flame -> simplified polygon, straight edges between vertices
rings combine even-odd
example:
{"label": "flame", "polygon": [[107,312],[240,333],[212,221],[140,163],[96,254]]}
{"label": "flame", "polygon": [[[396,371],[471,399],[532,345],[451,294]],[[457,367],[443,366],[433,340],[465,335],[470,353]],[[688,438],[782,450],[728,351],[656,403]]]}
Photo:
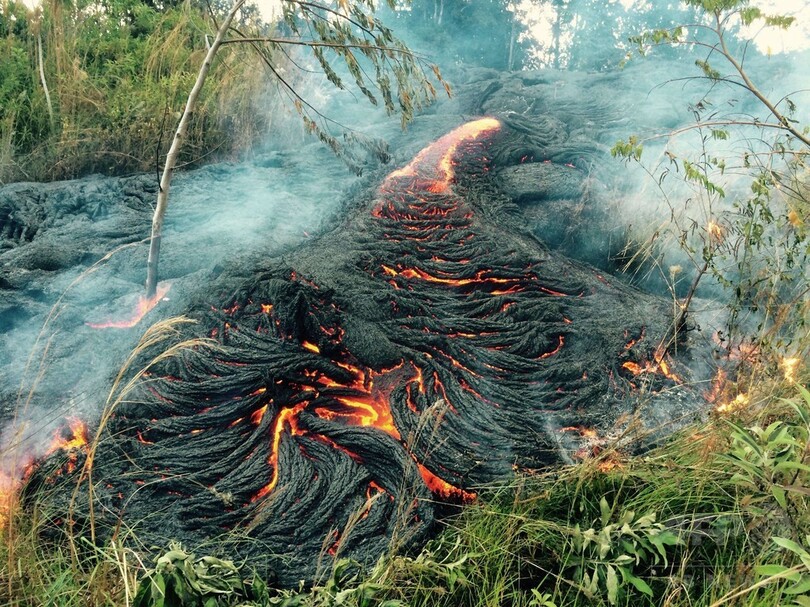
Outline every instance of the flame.
{"label": "flame", "polygon": [[709,221],[707,225],[706,230],[708,234],[711,241],[718,244],[722,243],[724,239],[724,231],[722,227],[717,223],[713,221]]}
{"label": "flame", "polygon": [[780,361],[779,366],[782,368],[785,380],[791,382],[795,382],[797,378],[797,374],[801,360],[799,357],[785,357]]}
{"label": "flame", "polygon": [[619,469],[623,469],[624,465],[621,460],[618,453],[614,451],[612,451],[601,457],[596,466],[598,470],[604,473],[607,473],[613,470]]}
{"label": "flame", "polygon": [[723,369],[718,369],[717,375],[713,378],[711,387],[705,395],[707,401],[711,403],[715,404],[714,410],[719,413],[732,413],[748,406],[750,402],[750,397],[748,393],[744,392],[738,392],[732,399],[728,393],[735,387],[729,382],[727,372]]}
{"label": "flame", "polygon": [[23,481],[30,473],[33,466],[33,462],[32,458],[27,458],[25,465],[20,465],[21,463],[17,462],[20,473],[0,471],[0,534],[5,529],[16,510],[18,505],[19,490]]}
{"label": "flame", "polygon": [[57,431],[45,455],[49,455],[59,450],[68,451],[87,448],[88,442],[88,430],[86,424],[81,420],[74,417],[66,418],[67,424],[67,428],[63,428]]}
{"label": "flame", "polygon": [[122,329],[134,327],[142,320],[144,316],[156,306],[167,294],[171,287],[171,283],[162,283],[157,286],[157,290],[155,294],[152,298],[147,298],[143,295],[139,296],[135,309],[129,317],[117,320],[112,319],[98,323],[87,322],[86,325],[94,329],[102,329],[111,328]]}
{"label": "flame", "polygon": [[717,370],[717,373],[712,380],[711,387],[705,394],[706,400],[710,403],[716,403],[720,398],[726,386],[727,380],[727,373],[723,368]]}
{"label": "flame", "polygon": [[714,408],[719,413],[730,413],[748,406],[750,399],[749,395],[746,393],[739,393],[733,400],[719,405]]}
{"label": "flame", "polygon": [[[37,456],[31,453],[25,453],[14,456],[14,460],[8,464],[4,461],[4,466],[8,470],[0,470],[0,528],[4,527],[8,521],[16,506],[21,484],[32,473]],[[86,450],[88,443],[88,428],[79,418],[66,418],[66,426],[60,427],[55,433],[43,455],[46,457],[60,450],[68,452],[68,459],[63,468],[54,473],[59,476],[64,471],[71,473],[75,470],[78,459],[77,450]]]}
{"label": "flame", "polygon": [[[672,381],[679,384],[683,382],[682,378],[675,373],[670,367],[669,355],[660,347],[653,356],[654,361],[645,361],[641,364],[631,361],[627,361],[622,364],[622,368],[626,370],[635,376],[645,373],[657,374],[663,376]],[[632,341],[625,346],[625,350],[632,346],[636,342]]]}

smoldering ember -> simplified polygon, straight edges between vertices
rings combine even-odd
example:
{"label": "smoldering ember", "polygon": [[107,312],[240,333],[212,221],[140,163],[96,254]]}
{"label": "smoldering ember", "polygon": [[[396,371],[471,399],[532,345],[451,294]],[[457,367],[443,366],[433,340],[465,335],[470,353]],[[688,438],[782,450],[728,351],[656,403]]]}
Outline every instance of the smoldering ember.
{"label": "smoldering ember", "polygon": [[[421,546],[449,505],[474,499],[479,487],[515,474],[591,457],[608,441],[629,450],[645,448],[706,409],[704,392],[710,352],[694,322],[673,328],[672,298],[641,291],[592,263],[605,256],[609,218],[600,204],[599,166],[605,159],[606,126],[622,110],[579,98],[582,81],[563,87],[538,71],[509,76],[478,70],[459,88],[457,98],[417,121],[402,149],[422,150],[383,169],[349,192],[319,234],[272,249],[251,243],[246,253],[201,269],[177,257],[167,259],[167,298],[132,329],[98,329],[84,323],[115,314],[134,289],[142,257],[123,251],[107,260],[117,276],[85,270],[106,252],[144,239],[154,187],[148,176],[39,186],[24,184],[0,189],[4,346],[21,336],[22,326],[38,322],[61,334],[41,356],[49,370],[31,390],[29,403],[60,428],[66,412],[85,422],[57,430],[62,444],[27,470],[25,496],[41,495],[55,525],[87,533],[92,512],[95,541],[132,529],[142,546],[166,546],[170,539],[243,558],[283,586],[311,580],[338,555],[372,563],[393,544],[403,548]],[[195,322],[175,325],[176,336],[142,351],[123,382],[171,345],[193,337],[210,340],[154,363],[104,421],[89,463],[87,441],[96,435],[106,387],[149,323],[180,313]],[[50,293],[65,291],[88,306],[52,314]],[[1,392],[17,397],[17,371],[6,370]],[[610,77],[589,76],[589,86],[612,87]],[[228,169],[206,169],[227,183]],[[3,360],[5,369],[20,369],[21,361]],[[580,244],[586,233],[595,250]],[[57,245],[75,238],[72,250]]]}

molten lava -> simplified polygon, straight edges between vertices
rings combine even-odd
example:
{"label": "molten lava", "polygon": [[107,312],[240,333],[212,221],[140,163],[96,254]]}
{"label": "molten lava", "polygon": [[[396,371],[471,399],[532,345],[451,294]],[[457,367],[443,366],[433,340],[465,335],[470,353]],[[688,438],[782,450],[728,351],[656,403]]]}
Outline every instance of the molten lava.
{"label": "molten lava", "polygon": [[500,122],[492,118],[483,118],[463,125],[438,140],[418,153],[416,157],[406,166],[390,173],[381,186],[383,192],[394,185],[394,180],[404,177],[416,177],[429,180],[423,187],[429,193],[442,193],[447,191],[454,176],[453,161],[458,149],[461,145],[477,139],[484,135],[500,128]]}
{"label": "molten lava", "polygon": [[[533,469],[603,449],[602,416],[631,392],[627,382],[615,382],[615,374],[651,373],[679,381],[665,352],[639,353],[639,340],[660,343],[671,324],[642,316],[652,299],[547,249],[510,217],[499,223],[499,205],[512,209],[502,195],[489,196],[498,183],[486,177],[491,157],[501,158],[511,144],[495,119],[483,119],[460,127],[424,149],[408,165],[389,174],[360,213],[313,245],[234,276],[225,273],[213,283],[208,304],[192,312],[201,323],[184,329],[184,337],[200,331],[218,339],[222,348],[185,351],[177,360],[160,362],[128,402],[116,409],[94,459],[94,477],[106,480],[104,517],[141,517],[159,511],[177,537],[192,544],[234,528],[247,539],[245,555],[266,554],[283,585],[311,576],[319,555],[348,555],[371,563],[393,536],[424,540],[438,511],[437,501],[474,499],[471,489],[507,476],[517,469]],[[79,446],[87,437],[77,430],[62,443]]]}

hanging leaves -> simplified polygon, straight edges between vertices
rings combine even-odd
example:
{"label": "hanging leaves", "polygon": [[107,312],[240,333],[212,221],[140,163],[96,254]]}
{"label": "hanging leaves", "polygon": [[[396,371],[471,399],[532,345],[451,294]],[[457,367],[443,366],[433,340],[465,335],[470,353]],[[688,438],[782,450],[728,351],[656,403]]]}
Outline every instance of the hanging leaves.
{"label": "hanging leaves", "polygon": [[[281,17],[278,28],[287,36],[264,37],[249,37],[242,34],[242,40],[257,44],[262,43],[287,55],[289,48],[308,49],[327,80],[338,89],[346,90],[345,76],[349,75],[358,91],[374,106],[382,105],[388,115],[400,113],[403,129],[417,111],[434,100],[438,91],[435,82],[441,85],[447,95],[451,97],[451,89],[438,68],[413,52],[374,16],[378,4],[373,0],[331,0],[327,1],[281,0]],[[263,59],[291,96],[296,110],[303,120],[305,129],[325,143],[355,171],[360,172],[356,152],[345,149],[344,144],[355,145],[358,139],[344,136],[342,143],[330,130],[330,124],[335,124],[309,103],[283,75],[283,70],[273,62],[278,54],[262,52]],[[386,4],[393,9],[397,2],[387,0]],[[236,39],[226,42],[240,42]]]}

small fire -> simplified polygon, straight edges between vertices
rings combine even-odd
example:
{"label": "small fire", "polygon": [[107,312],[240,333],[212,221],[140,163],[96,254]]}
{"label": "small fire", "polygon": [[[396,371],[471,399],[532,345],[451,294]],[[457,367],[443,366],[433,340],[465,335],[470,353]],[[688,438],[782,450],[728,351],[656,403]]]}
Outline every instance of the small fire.
{"label": "small fire", "polygon": [[797,375],[801,359],[797,357],[785,357],[780,362],[780,367],[782,368],[785,380],[791,382],[795,382],[797,379]]}
{"label": "small fire", "polygon": [[719,413],[730,413],[744,408],[748,406],[750,402],[750,397],[745,393],[739,393],[733,400],[723,403],[722,403],[715,407],[715,411]]}
{"label": "small fire", "polygon": [[717,403],[720,399],[727,385],[728,378],[727,377],[727,372],[721,368],[712,380],[711,387],[705,394],[706,400],[710,403]]}
{"label": "small fire", "polygon": [[86,424],[81,420],[75,417],[67,418],[67,427],[61,429],[56,433],[46,454],[49,455],[59,450],[68,451],[85,448],[88,443],[88,430]]}
{"label": "small fire", "polygon": [[654,361],[646,361],[642,364],[631,361],[624,362],[621,367],[635,376],[645,373],[650,373],[660,375],[665,377],[676,383],[680,384],[683,380],[671,369],[667,354],[660,347],[653,356]]}
{"label": "small fire", "polygon": [[724,239],[724,231],[722,227],[717,223],[713,221],[709,221],[707,225],[706,230],[708,234],[711,241],[717,244],[721,244]]}
{"label": "small fire", "polygon": [[61,450],[67,452],[68,459],[63,468],[55,472],[58,476],[63,470],[70,473],[75,470],[78,459],[78,451],[86,449],[88,444],[88,430],[86,424],[77,418],[66,418],[66,425],[56,431],[44,454],[25,453],[14,455],[9,462],[3,462],[4,470],[0,471],[0,528],[5,526],[16,504],[20,488],[23,482],[33,471],[35,461],[40,457],[45,457]]}
{"label": "small fire", "polygon": [[94,329],[103,329],[110,328],[121,329],[130,328],[136,326],[143,318],[150,311],[166,296],[171,287],[170,283],[162,283],[158,285],[155,295],[151,298],[147,298],[142,295],[139,297],[135,309],[128,317],[121,319],[112,319],[98,323],[87,322],[86,325]]}

